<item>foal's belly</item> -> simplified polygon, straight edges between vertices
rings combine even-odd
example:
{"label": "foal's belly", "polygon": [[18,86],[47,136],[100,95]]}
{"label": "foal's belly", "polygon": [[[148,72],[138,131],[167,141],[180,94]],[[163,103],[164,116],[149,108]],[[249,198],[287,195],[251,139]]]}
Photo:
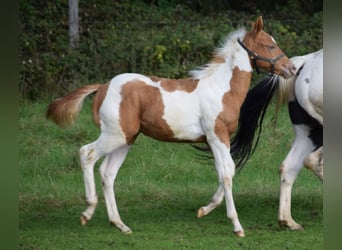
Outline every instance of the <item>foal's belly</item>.
{"label": "foal's belly", "polygon": [[206,138],[202,128],[198,122],[192,123],[188,123],[180,121],[178,124],[173,123],[172,125],[163,119],[162,122],[152,121],[146,122],[148,121],[141,121],[140,132],[147,136],[148,136],[160,141],[179,142],[205,142]]}

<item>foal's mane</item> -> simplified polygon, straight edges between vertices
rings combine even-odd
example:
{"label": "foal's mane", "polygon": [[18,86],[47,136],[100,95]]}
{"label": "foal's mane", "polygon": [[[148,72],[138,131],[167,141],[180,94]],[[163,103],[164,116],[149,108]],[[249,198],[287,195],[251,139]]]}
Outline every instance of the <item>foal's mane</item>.
{"label": "foal's mane", "polygon": [[212,60],[208,63],[204,65],[199,67],[196,69],[189,72],[192,77],[193,78],[199,80],[209,76],[221,65],[227,61],[227,58],[232,55],[232,52],[237,50],[241,48],[239,44],[237,43],[237,39],[243,39],[246,33],[246,31],[244,27],[241,28],[228,34],[224,42],[221,47],[216,48],[214,51]]}

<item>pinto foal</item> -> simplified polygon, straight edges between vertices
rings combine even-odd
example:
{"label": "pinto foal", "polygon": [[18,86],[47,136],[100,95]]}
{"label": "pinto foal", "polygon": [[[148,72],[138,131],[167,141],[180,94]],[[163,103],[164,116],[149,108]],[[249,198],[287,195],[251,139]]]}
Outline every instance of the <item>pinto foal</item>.
{"label": "pinto foal", "polygon": [[264,31],[262,17],[258,17],[249,33],[243,28],[229,34],[224,45],[216,51],[211,62],[198,70],[192,71],[192,77],[185,79],[170,79],[146,76],[141,74],[129,73],[117,75],[107,85],[95,84],[82,87],[61,98],[57,99],[50,104],[46,113],[47,117],[62,127],[73,124],[75,118],[82,106],[84,98],[90,94],[96,92],[93,105],[93,115],[102,132],[94,142],[81,147],[80,152],[81,165],[84,175],[87,208],[81,215],[81,224],[86,224],[93,216],[98,200],[95,189],[94,170],[94,164],[100,157],[105,157],[100,167],[100,171],[106,205],[110,222],[124,233],[132,233],[131,229],[123,223],[120,217],[115,199],[114,182],[118,172],[138,134],[142,133],[157,140],[171,142],[207,142],[214,155],[216,168],[218,175],[219,186],[210,203],[206,206],[199,208],[198,217],[202,217],[219,205],[225,197],[227,216],[231,221],[237,236],[244,237],[244,231],[239,221],[233,200],[232,187],[232,181],[235,171],[235,165],[230,153],[230,137],[237,127],[240,108],[248,91],[252,75],[253,68],[262,69],[266,71],[278,74],[286,78],[292,76],[295,70],[294,66],[277,45],[274,39]]}

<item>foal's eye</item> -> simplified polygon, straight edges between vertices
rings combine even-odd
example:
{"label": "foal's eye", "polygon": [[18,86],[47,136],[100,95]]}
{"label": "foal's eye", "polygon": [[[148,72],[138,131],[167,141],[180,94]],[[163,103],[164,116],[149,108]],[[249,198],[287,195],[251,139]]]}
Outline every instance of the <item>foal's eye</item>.
{"label": "foal's eye", "polygon": [[276,48],[275,45],[269,45],[269,49],[272,50],[274,50]]}

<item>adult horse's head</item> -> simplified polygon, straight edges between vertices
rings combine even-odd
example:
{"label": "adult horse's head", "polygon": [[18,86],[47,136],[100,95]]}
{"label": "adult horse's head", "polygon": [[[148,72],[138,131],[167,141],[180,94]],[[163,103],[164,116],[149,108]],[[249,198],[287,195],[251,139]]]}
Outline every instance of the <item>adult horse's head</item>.
{"label": "adult horse's head", "polygon": [[251,31],[247,32],[243,40],[243,41],[238,40],[240,44],[247,52],[254,68],[259,72],[259,68],[264,70],[268,72],[274,73],[282,76],[285,78],[289,78],[295,74],[296,68],[286,55],[281,50],[272,36],[267,33],[263,30],[263,23],[261,15],[255,22]]}

